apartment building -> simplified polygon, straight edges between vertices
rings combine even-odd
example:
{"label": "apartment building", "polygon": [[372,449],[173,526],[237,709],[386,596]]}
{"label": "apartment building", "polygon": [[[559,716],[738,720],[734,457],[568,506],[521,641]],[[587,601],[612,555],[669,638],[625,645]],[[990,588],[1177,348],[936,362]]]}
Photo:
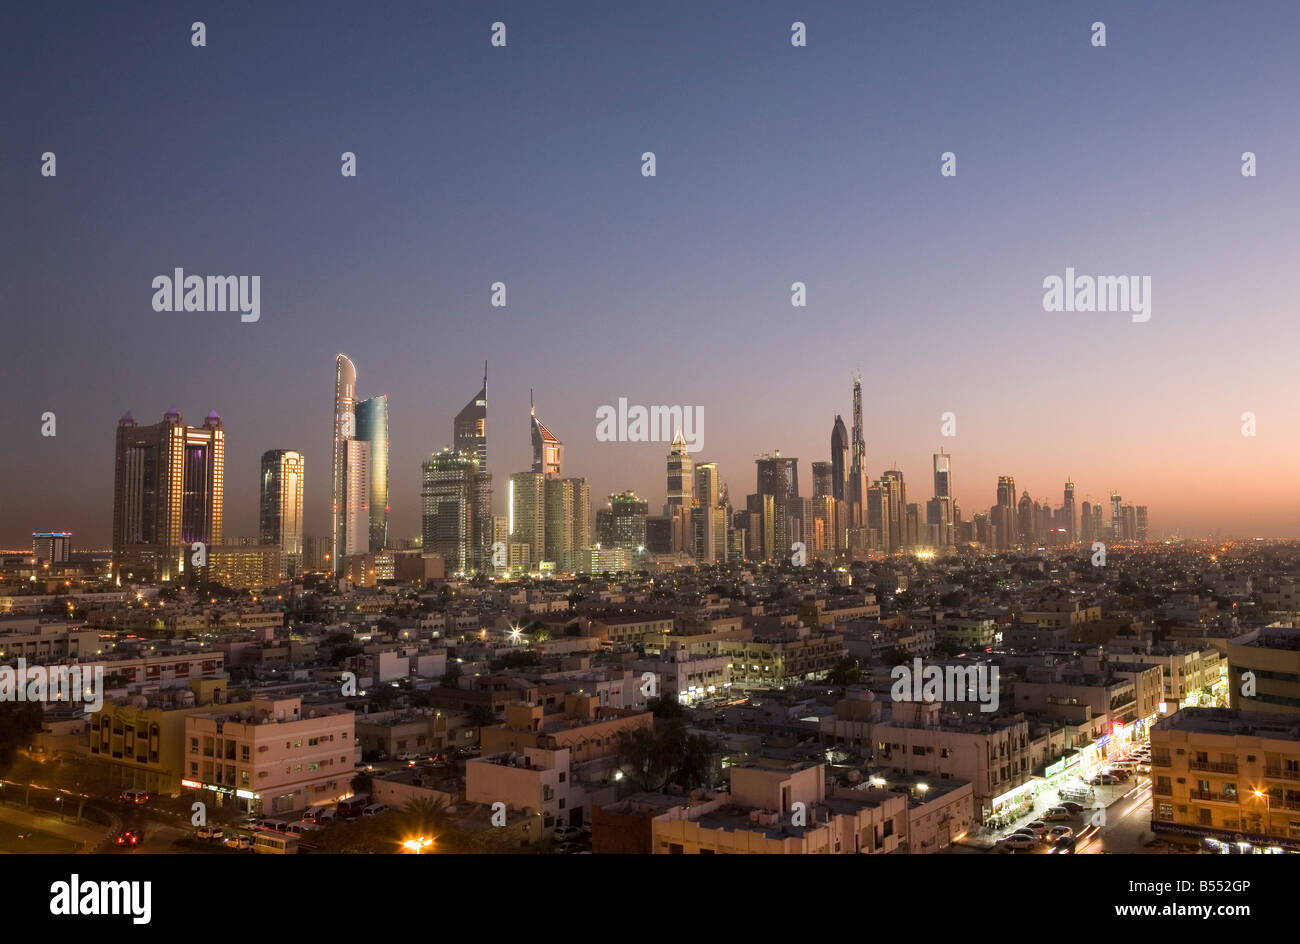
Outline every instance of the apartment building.
{"label": "apartment building", "polygon": [[186,750],[184,786],[213,793],[219,800],[234,798],[247,810],[281,814],[342,797],[351,792],[350,782],[356,763],[354,712],[321,708],[302,713],[301,697],[284,698],[254,698],[250,707],[234,712],[211,712],[189,716],[185,723]]}
{"label": "apartment building", "polygon": [[1277,848],[1300,852],[1300,719],[1295,714],[1211,708],[1188,708],[1158,722],[1152,729],[1152,830],[1158,834],[1249,843],[1262,852]]}
{"label": "apartment building", "polygon": [[1300,714],[1300,629],[1274,625],[1248,632],[1227,642],[1228,679],[1230,707],[1244,711]]}

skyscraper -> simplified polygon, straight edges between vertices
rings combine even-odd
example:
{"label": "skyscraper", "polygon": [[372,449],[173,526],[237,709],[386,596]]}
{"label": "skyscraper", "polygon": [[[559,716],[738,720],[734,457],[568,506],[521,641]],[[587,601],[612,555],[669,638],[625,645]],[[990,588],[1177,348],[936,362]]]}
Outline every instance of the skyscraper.
{"label": "skyscraper", "polygon": [[[336,577],[342,573],[342,562],[349,546],[356,547],[355,535],[349,542],[348,525],[349,514],[348,495],[357,493],[355,488],[348,488],[348,443],[354,439],[356,434],[355,409],[355,394],[356,372],[353,362],[344,353],[336,357],[336,388],[335,393],[331,497],[332,505],[332,530],[330,570]],[[357,458],[354,454],[353,465],[357,465]]]}
{"label": "skyscraper", "polygon": [[466,453],[476,458],[479,472],[486,472],[488,467],[486,425],[487,397],[487,363],[485,362],[483,382],[481,389],[455,417],[453,433],[453,449],[459,453]]}
{"label": "skyscraper", "polygon": [[903,473],[895,468],[883,472],[878,484],[888,492],[887,505],[889,516],[888,532],[890,541],[884,549],[892,554],[906,547],[906,487]]}
{"label": "skyscraper", "polygon": [[602,547],[613,547],[637,550],[646,547],[646,521],[648,513],[648,502],[639,499],[631,490],[620,494],[610,494],[608,501],[608,507],[597,512],[597,538]]}
{"label": "skyscraper", "polygon": [[1065,517],[1064,527],[1071,544],[1078,539],[1078,527],[1075,506],[1075,487],[1072,480],[1067,479],[1064,490],[1064,503],[1063,510]]}
{"label": "skyscraper", "polygon": [[554,562],[559,570],[566,573],[577,571],[580,553],[591,545],[590,494],[589,485],[583,477],[549,478],[544,480],[545,518],[545,559]]}
{"label": "skyscraper", "polygon": [[663,514],[670,520],[672,548],[674,552],[689,551],[691,543],[691,511],[694,501],[694,485],[693,461],[688,452],[682,432],[679,428],[672,442],[666,463],[667,481],[667,499]]}
{"label": "skyscraper", "polygon": [[816,461],[811,464],[813,480],[813,498],[820,498],[824,496],[833,496],[833,468],[831,462],[823,461]]}
{"label": "skyscraper", "polygon": [[1094,529],[1093,506],[1089,501],[1083,501],[1081,508],[1081,517],[1080,540],[1085,543],[1089,543],[1095,540],[1097,535]]}
{"label": "skyscraper", "polygon": [[172,408],[159,424],[141,428],[128,411],[117,426],[113,518],[113,574],[169,580],[187,570],[189,546],[198,541],[210,546],[222,543],[224,507],[224,425],[215,411],[208,414],[202,427],[186,427],[178,411]]}
{"label": "skyscraper", "polygon": [[933,454],[934,498],[933,514],[929,514],[927,523],[935,528],[934,539],[936,546],[949,547],[954,544],[953,526],[955,521],[951,474],[951,457],[941,450],[940,454]]}
{"label": "skyscraper", "polygon": [[288,576],[295,578],[302,570],[303,537],[304,459],[297,451],[277,449],[265,452],[262,457],[259,493],[259,539],[262,545],[274,545],[280,548]]}
{"label": "skyscraper", "polygon": [[535,572],[543,558],[545,547],[546,526],[545,477],[541,471],[514,473],[509,480],[509,526],[511,543],[527,545],[530,572]]}
{"label": "skyscraper", "polygon": [[448,572],[470,573],[489,569],[494,523],[491,512],[491,476],[480,469],[477,457],[463,452],[455,452],[448,448],[424,461],[422,465],[422,531],[424,552],[440,554],[445,558]]}
{"label": "skyscraper", "polygon": [[848,493],[848,478],[851,464],[848,432],[841,417],[836,415],[831,436],[831,460],[832,472],[831,495],[841,502],[846,501]]}
{"label": "skyscraper", "polygon": [[1016,486],[1013,476],[1006,475],[998,477],[997,492],[997,501],[995,506],[993,526],[997,535],[997,547],[1001,550],[1011,549],[1017,542],[1018,534]]}
{"label": "skyscraper", "polygon": [[1143,543],[1147,542],[1149,536],[1148,519],[1148,506],[1136,506],[1136,540]]}
{"label": "skyscraper", "polygon": [[532,471],[543,474],[545,478],[557,478],[563,476],[563,444],[543,425],[537,420],[530,390],[530,417],[532,452],[533,456]]}
{"label": "skyscraper", "polygon": [[1117,542],[1122,540],[1123,533],[1122,512],[1122,496],[1117,492],[1112,491],[1110,495],[1111,517],[1111,522],[1110,539]]}
{"label": "skyscraper", "polygon": [[389,445],[389,421],[387,395],[382,395],[359,402],[355,408],[356,439],[368,444],[369,468],[369,486],[366,501],[369,513],[368,534],[368,549],[370,553],[381,553],[387,546],[388,539]]}
{"label": "skyscraper", "polygon": [[861,382],[860,378],[855,378],[853,388],[853,408],[852,463],[849,476],[849,495],[851,527],[863,527],[866,505],[866,491],[869,484],[866,471]]}

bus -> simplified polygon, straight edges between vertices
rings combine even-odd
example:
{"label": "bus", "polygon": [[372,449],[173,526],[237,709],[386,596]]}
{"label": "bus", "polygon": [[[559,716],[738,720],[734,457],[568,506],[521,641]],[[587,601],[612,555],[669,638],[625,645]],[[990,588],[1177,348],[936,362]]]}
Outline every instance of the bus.
{"label": "bus", "polygon": [[260,854],[298,854],[298,838],[292,834],[275,832],[276,831],[258,828],[253,834],[253,851]]}

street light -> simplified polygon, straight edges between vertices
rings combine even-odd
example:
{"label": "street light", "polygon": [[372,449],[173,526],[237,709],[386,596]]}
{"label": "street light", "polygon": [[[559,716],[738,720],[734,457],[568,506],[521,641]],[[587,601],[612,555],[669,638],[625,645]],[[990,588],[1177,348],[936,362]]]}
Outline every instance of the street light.
{"label": "street light", "polygon": [[433,839],[427,837],[421,836],[406,840],[402,843],[403,847],[414,854],[420,854],[422,851],[433,843]]}
{"label": "street light", "polygon": [[1252,791],[1256,799],[1264,799],[1266,806],[1266,836],[1271,836],[1271,798],[1269,794],[1257,788]]}

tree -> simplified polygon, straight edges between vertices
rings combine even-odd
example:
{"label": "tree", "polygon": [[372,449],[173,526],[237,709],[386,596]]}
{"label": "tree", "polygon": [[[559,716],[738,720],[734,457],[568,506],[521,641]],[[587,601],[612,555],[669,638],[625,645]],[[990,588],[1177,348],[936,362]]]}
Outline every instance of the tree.
{"label": "tree", "polygon": [[712,782],[715,770],[713,745],[707,736],[688,733],[684,720],[677,717],[656,728],[637,728],[630,732],[621,732],[617,737],[616,759],[628,780],[639,789],[654,792],[661,790],[671,782],[689,790]]}
{"label": "tree", "polygon": [[373,787],[373,774],[363,771],[354,775],[351,780],[350,785],[354,794],[359,796],[364,794],[368,795]]}
{"label": "tree", "polygon": [[19,749],[27,747],[32,736],[41,730],[43,715],[41,704],[34,702],[1,702],[0,707],[0,774],[5,774],[14,762]]}
{"label": "tree", "polygon": [[841,687],[855,684],[860,681],[862,673],[857,660],[851,657],[847,657],[837,661],[827,674],[826,680],[828,684]]}

